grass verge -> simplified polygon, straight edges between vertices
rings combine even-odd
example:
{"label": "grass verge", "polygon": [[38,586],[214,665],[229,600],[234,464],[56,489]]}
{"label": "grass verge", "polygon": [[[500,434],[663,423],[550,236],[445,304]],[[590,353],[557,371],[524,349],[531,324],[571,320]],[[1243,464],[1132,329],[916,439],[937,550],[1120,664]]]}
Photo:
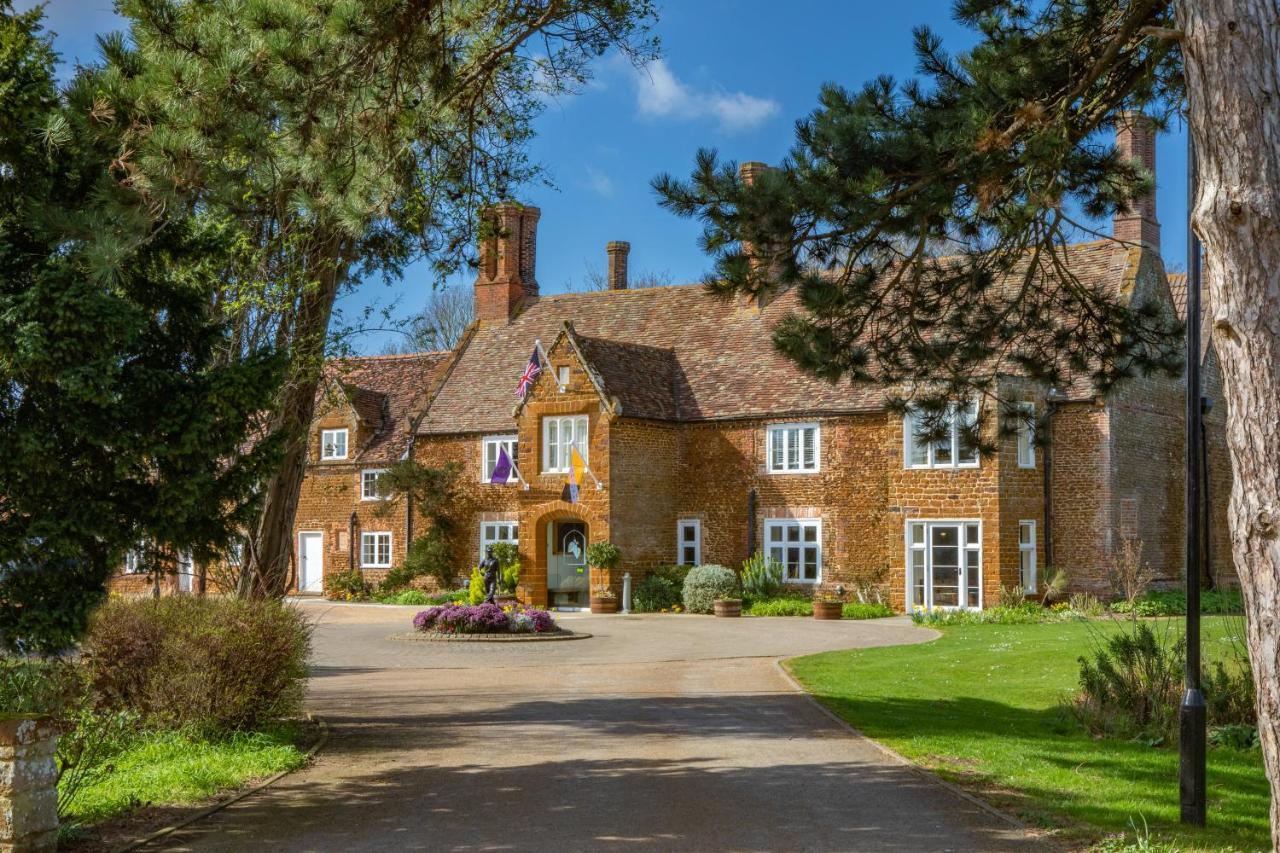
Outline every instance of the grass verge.
{"label": "grass verge", "polygon": [[182,806],[199,803],[221,793],[283,770],[295,769],[306,762],[305,749],[299,745],[304,734],[300,726],[286,724],[268,731],[237,733],[222,738],[204,739],[179,731],[146,732],[138,735],[120,752],[111,758],[109,766],[86,783],[69,806],[66,821],[85,826],[121,817],[147,806]]}
{"label": "grass verge", "polygon": [[[1177,746],[1154,747],[1144,743],[1092,739],[1062,706],[1076,689],[1079,656],[1089,654],[1099,633],[1115,630],[1111,622],[1072,621],[1034,625],[962,625],[945,628],[939,640],[920,645],[825,653],[789,661],[788,668],[817,699],[862,732],[1035,825],[1064,828],[1064,835],[1077,840],[1099,840],[1108,834],[1133,832],[1133,827],[1149,826],[1150,841],[1182,849],[1269,849],[1269,792],[1259,750],[1210,749],[1208,759],[1208,826],[1201,831],[1179,825]],[[1241,622],[1215,616],[1204,620],[1205,657],[1212,660]]]}

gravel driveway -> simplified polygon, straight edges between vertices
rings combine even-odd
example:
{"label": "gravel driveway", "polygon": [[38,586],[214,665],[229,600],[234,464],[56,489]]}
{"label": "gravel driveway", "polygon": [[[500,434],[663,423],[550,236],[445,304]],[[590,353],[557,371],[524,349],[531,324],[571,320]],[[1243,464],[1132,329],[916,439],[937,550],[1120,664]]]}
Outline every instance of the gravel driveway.
{"label": "gravel driveway", "polygon": [[157,845],[154,849],[203,851],[574,850],[1007,850],[1035,848],[1037,841],[917,774],[834,722],[777,670],[776,659],[823,650],[921,642],[934,636],[902,619],[831,623],[805,619],[718,619],[694,616],[562,616],[563,625],[594,634],[590,639],[555,643],[410,643],[389,638],[404,631],[415,609],[306,602],[300,604],[316,623],[310,705],[332,727],[332,739],[312,766]]}

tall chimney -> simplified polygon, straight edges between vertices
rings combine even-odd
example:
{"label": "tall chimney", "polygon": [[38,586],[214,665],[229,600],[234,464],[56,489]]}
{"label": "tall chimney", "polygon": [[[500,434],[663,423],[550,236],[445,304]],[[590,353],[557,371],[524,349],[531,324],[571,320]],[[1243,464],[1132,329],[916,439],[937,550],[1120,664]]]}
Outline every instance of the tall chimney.
{"label": "tall chimney", "polygon": [[607,282],[609,290],[625,290],[628,286],[628,257],[630,246],[629,242],[623,241],[611,241],[606,244],[606,250],[608,258],[608,265]]}
{"label": "tall chimney", "polygon": [[1122,158],[1137,162],[1153,176],[1153,191],[1131,201],[1129,210],[1116,212],[1113,223],[1113,236],[1120,241],[1140,244],[1158,252],[1160,248],[1160,230],[1156,215],[1156,205],[1154,181],[1156,174],[1154,122],[1148,117],[1133,111],[1126,111],[1119,116],[1116,123],[1116,149]]}
{"label": "tall chimney", "polygon": [[[751,186],[758,178],[772,169],[768,164],[757,161],[747,161],[739,164],[739,179],[745,186]],[[768,261],[761,258],[757,248],[749,242],[743,241],[742,250],[753,270],[758,272]],[[762,309],[767,306],[775,294],[777,288],[771,284],[760,288],[750,301],[758,308]],[[769,272],[765,270],[763,275],[768,276]]]}
{"label": "tall chimney", "polygon": [[504,202],[486,210],[481,214],[487,221],[488,234],[482,239],[480,247],[480,263],[474,290],[475,318],[483,322],[506,323],[516,315],[525,301],[539,296],[535,272],[537,223],[540,215],[539,208]]}

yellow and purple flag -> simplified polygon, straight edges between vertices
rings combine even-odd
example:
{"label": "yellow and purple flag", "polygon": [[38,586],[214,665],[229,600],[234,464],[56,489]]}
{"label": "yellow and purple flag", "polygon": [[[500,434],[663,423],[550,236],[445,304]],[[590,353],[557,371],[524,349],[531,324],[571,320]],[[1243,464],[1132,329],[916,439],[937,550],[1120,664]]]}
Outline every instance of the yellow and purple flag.
{"label": "yellow and purple flag", "polygon": [[570,503],[574,503],[578,501],[583,472],[586,467],[586,463],[576,447],[570,447],[570,462],[569,481],[564,489],[563,498]]}

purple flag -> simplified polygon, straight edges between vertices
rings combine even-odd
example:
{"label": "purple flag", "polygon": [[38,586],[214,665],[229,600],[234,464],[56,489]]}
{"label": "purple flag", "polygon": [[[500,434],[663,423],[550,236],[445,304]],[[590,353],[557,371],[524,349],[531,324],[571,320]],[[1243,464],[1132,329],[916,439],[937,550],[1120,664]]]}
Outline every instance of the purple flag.
{"label": "purple flag", "polygon": [[505,484],[510,480],[513,468],[513,464],[504,446],[499,448],[499,456],[494,466],[489,483],[493,484]]}

